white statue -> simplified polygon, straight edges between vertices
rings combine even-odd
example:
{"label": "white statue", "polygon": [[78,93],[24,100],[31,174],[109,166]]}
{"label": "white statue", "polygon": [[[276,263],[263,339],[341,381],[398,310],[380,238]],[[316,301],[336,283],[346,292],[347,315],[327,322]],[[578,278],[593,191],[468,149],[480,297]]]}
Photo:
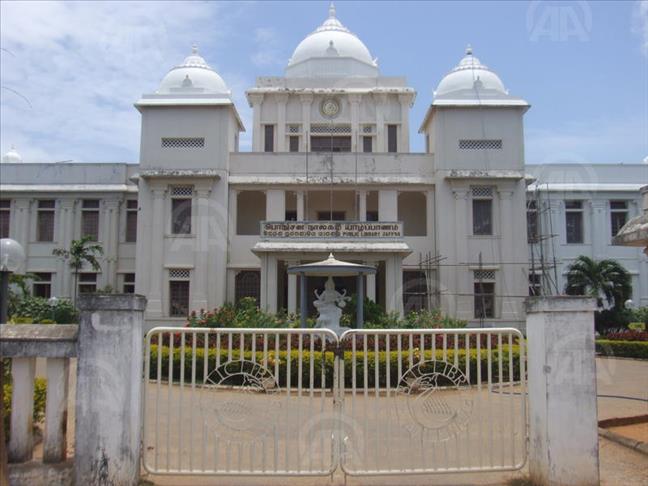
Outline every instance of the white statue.
{"label": "white statue", "polygon": [[331,329],[339,335],[348,328],[340,326],[340,319],[342,315],[342,310],[351,298],[347,296],[345,288],[341,294],[335,290],[335,285],[332,277],[328,277],[326,282],[324,291],[318,293],[316,289],[314,293],[317,299],[313,302],[319,314],[316,323],[316,327]]}

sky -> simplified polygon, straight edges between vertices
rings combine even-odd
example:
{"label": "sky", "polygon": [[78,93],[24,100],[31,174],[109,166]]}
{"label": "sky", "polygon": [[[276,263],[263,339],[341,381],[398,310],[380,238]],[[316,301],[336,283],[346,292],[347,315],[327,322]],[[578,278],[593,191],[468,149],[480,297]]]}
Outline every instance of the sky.
{"label": "sky", "polygon": [[[154,92],[165,73],[184,59],[195,41],[206,60],[227,82],[247,130],[241,137],[241,150],[250,150],[252,115],[244,91],[254,85],[256,76],[281,76],[294,48],[327,17],[328,2],[152,2],[35,2],[1,1],[0,10],[0,152],[4,154],[14,144],[26,161],[137,162],[139,157],[140,116],[133,104],[141,94]],[[421,2],[336,2],[338,18],[366,44],[385,76],[405,76],[418,95],[410,115],[411,151],[424,151],[424,140],[417,130],[440,79],[460,61],[468,43],[477,57],[499,75],[511,94],[523,97],[532,105],[525,117],[525,153],[527,163],[587,162],[600,163],[638,163],[648,157],[648,0],[639,1]]]}

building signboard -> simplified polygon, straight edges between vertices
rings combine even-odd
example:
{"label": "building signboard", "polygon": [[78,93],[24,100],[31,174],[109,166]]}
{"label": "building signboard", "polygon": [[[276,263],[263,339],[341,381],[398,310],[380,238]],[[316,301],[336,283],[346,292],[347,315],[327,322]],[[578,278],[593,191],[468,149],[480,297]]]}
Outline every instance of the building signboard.
{"label": "building signboard", "polygon": [[302,238],[306,239],[313,238],[367,239],[386,238],[403,238],[403,227],[402,222],[355,222],[351,221],[337,222],[321,222],[287,221],[285,222],[261,222],[261,238],[267,239],[282,238]]}

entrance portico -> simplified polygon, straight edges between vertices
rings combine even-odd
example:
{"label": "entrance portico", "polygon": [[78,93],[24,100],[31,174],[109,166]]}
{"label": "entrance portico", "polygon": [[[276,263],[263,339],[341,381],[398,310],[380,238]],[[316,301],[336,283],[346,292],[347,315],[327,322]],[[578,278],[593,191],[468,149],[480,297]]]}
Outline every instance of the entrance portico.
{"label": "entrance portico", "polygon": [[383,305],[387,312],[397,311],[401,316],[403,312],[402,283],[402,260],[412,252],[408,245],[400,238],[391,238],[386,241],[377,241],[366,239],[359,239],[352,241],[322,241],[287,239],[275,240],[271,238],[266,238],[256,243],[252,251],[260,258],[260,307],[269,312],[276,312],[281,307],[279,303],[280,291],[287,279],[287,311],[294,314],[297,310],[299,286],[298,275],[286,273],[282,263],[287,267],[322,260],[332,252],[340,259],[351,262],[374,266],[378,269],[378,274],[364,275],[365,296],[371,300]]}

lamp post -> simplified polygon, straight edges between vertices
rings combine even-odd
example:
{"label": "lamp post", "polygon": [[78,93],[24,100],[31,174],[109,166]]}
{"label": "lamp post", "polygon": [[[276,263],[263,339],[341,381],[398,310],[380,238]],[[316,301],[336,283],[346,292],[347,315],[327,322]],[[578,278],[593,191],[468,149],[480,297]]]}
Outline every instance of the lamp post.
{"label": "lamp post", "polygon": [[21,245],[15,240],[8,238],[0,239],[0,324],[6,323],[8,319],[8,302],[9,280],[9,275],[18,271],[22,266],[25,260],[25,254]]}

